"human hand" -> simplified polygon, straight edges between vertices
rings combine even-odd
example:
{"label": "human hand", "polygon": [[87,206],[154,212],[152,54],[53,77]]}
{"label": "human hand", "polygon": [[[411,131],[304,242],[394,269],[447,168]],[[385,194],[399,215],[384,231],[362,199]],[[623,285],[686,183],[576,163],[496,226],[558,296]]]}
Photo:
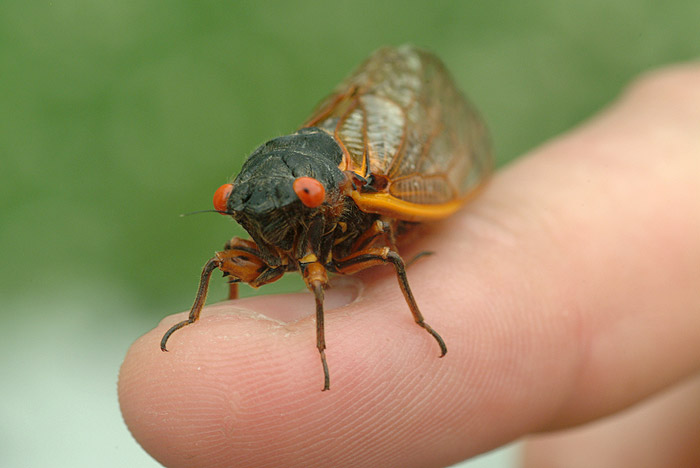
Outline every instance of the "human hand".
{"label": "human hand", "polygon": [[[638,82],[614,105],[588,124],[539,148],[498,173],[481,196],[455,216],[425,228],[425,234],[401,251],[406,260],[423,249],[437,252],[411,266],[407,275],[425,318],[445,339],[449,353],[440,360],[434,340],[414,323],[389,266],[358,274],[365,286],[361,292],[351,283],[327,291],[326,316],[327,357],[331,373],[331,391],[321,393],[322,375],[316,348],[313,300],[310,294],[259,297],[206,307],[200,320],[171,337],[168,354],[159,351],[161,335],[182,316],[171,316],[132,345],[120,372],[119,397],[124,419],[139,443],[167,467],[282,466],[445,466],[527,435],[575,426],[619,412],[697,374],[700,369],[700,65],[688,65],[654,73]],[[700,404],[691,408],[696,430],[673,435],[676,441],[687,441],[699,466]],[[559,442],[551,441],[527,451],[526,461],[543,466]],[[658,451],[668,434],[652,445],[631,444],[635,452]],[[579,454],[571,445],[568,457],[594,456],[595,444]]]}

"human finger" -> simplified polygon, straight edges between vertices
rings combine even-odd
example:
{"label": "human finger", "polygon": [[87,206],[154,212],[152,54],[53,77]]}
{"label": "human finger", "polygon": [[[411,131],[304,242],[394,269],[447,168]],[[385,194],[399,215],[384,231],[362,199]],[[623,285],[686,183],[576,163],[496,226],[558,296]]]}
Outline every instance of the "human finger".
{"label": "human finger", "polygon": [[[328,312],[326,317],[327,353],[332,379],[331,392],[320,392],[320,365],[314,343],[315,326],[311,317],[284,324],[255,313],[269,298],[252,300],[238,313],[228,303],[206,309],[200,322],[173,335],[170,354],[159,353],[157,344],[166,328],[179,318],[171,318],[135,343],[121,368],[120,397],[125,420],[140,443],[166,466],[348,466],[353,465],[442,466],[495,447],[526,433],[576,424],[619,410],[679,380],[699,367],[700,318],[697,290],[700,283],[700,225],[697,168],[700,151],[700,70],[689,67],[646,80],[595,121],[536,151],[496,176],[484,195],[458,215],[438,225],[410,247],[408,251],[435,250],[436,254],[413,265],[408,276],[426,320],[444,336],[449,352],[439,361],[434,340],[413,323],[393,277],[377,268],[362,277],[366,287],[352,303]],[[311,311],[309,297],[284,298],[288,309]]]}

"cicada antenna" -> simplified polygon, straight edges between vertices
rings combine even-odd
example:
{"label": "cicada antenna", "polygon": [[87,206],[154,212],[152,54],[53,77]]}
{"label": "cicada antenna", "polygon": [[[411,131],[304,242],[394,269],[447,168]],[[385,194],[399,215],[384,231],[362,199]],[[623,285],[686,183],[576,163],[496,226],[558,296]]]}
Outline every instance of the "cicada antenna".
{"label": "cicada antenna", "polygon": [[189,216],[195,214],[205,213],[212,212],[221,214],[226,215],[232,215],[235,213],[228,211],[224,211],[213,209],[207,209],[205,210],[198,210],[186,213],[183,213],[178,216],[182,217]]}

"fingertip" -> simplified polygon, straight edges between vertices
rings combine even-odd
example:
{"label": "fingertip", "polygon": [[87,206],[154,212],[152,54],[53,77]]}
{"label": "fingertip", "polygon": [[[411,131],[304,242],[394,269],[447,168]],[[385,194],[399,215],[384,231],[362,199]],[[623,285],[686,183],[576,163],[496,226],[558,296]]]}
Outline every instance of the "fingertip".
{"label": "fingertip", "polygon": [[[283,407],[273,402],[281,399],[281,388],[292,398],[303,389],[311,395],[311,383],[322,383],[312,378],[302,379],[298,368],[302,362],[310,365],[315,349],[310,346],[307,355],[293,363],[284,362],[292,352],[283,348],[303,341],[296,336],[299,332],[254,311],[233,308],[227,303],[205,308],[200,320],[175,332],[168,343],[169,348],[158,351],[161,338],[171,324],[182,318],[179,314],[165,319],[158,326],[135,341],[128,351],[120,371],[118,386],[119,402],[125,422],[135,438],[155,459],[167,466],[221,466],[220,449],[230,445],[232,449],[240,449],[247,439],[245,428],[255,431],[270,425],[274,416],[266,404]],[[291,368],[298,372],[296,380],[284,380],[294,373]],[[287,304],[294,303],[294,298],[288,299]]]}
{"label": "fingertip", "polygon": [[[434,339],[414,324],[404,303],[396,314],[385,312],[398,308],[372,295],[366,300],[327,312],[326,319],[330,381],[326,382],[315,343],[315,324],[311,317],[290,324],[271,319],[258,311],[281,304],[303,306],[314,303],[309,295],[263,296],[245,301],[247,310],[235,309],[243,300],[205,308],[200,320],[178,331],[171,337],[169,353],[157,352],[159,340],[168,327],[183,317],[170,316],[135,342],[127,354],[119,377],[119,396],[123,417],[134,436],[147,451],[166,466],[328,466],[329,459],[338,467],[353,459],[368,467],[384,457],[403,459],[427,456],[415,441],[432,437],[446,416],[432,406],[434,399],[421,394],[439,393],[439,383],[451,365],[443,366],[433,354]],[[423,434],[411,441],[413,430],[409,421],[428,421]]]}

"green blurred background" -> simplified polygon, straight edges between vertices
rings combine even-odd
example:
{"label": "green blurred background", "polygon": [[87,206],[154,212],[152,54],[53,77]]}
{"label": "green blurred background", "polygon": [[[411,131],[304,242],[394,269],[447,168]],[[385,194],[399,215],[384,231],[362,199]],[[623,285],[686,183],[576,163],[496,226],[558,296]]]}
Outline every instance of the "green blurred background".
{"label": "green blurred background", "polygon": [[[640,72],[669,63],[698,58],[700,47],[700,1],[688,0],[661,2],[620,1],[552,2],[538,1],[466,2],[444,1],[325,2],[101,1],[40,1],[0,0],[0,245],[2,249],[0,331],[0,466],[95,466],[157,466],[130,438],[119,416],[115,388],[118,366],[130,342],[164,316],[190,307],[202,263],[231,236],[244,234],[232,221],[211,213],[181,218],[180,213],[210,208],[213,191],[239,169],[247,154],[265,140],[294,130],[335,85],[377,47],[409,42],[437,52],[489,123],[501,165],[584,120],[609,102]],[[301,289],[300,279],[290,278],[261,292]],[[212,301],[225,297],[224,282],[214,281]]]}

